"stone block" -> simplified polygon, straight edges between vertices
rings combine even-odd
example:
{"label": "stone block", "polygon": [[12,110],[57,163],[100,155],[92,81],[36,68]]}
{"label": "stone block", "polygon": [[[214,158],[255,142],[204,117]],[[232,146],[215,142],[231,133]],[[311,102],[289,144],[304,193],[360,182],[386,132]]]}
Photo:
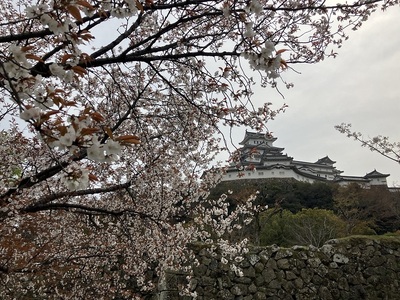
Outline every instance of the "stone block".
{"label": "stone block", "polygon": [[373,267],[381,266],[381,265],[385,264],[386,260],[387,259],[383,256],[378,256],[376,255],[374,256],[370,259],[368,264]]}
{"label": "stone block", "polygon": [[265,264],[266,263],[267,263],[271,256],[271,255],[268,251],[264,250],[265,251],[261,251],[259,255],[260,257],[260,261]]}
{"label": "stone block", "polygon": [[337,253],[333,255],[333,262],[335,262],[339,264],[345,264],[349,262],[349,258],[346,256],[342,254],[338,253]]}
{"label": "stone block", "polygon": [[[205,264],[193,268],[193,279],[190,286],[190,291],[197,293],[199,300],[217,300],[221,299],[244,300],[258,299],[303,300],[319,299],[323,300],[338,299],[344,300],[363,299],[399,299],[400,281],[400,241],[389,240],[385,245],[387,239],[380,239],[380,243],[372,241],[365,242],[368,238],[353,237],[349,239],[341,239],[325,245],[318,249],[314,247],[296,247],[285,249],[276,246],[264,248],[251,249],[239,265],[244,275],[240,277],[231,270],[231,263],[223,264],[215,258],[205,253],[204,257],[198,255],[198,261]],[[176,294],[178,285],[172,278],[163,281],[165,287],[167,280],[171,290],[160,290],[159,297],[163,292],[162,299],[178,300],[187,298],[173,298]]]}
{"label": "stone block", "polygon": [[227,277],[226,275],[224,276],[222,276],[218,278],[217,279],[219,289],[229,288],[233,285],[232,284],[231,280],[228,275]]}
{"label": "stone block", "polygon": [[307,260],[307,264],[312,268],[318,268],[321,263],[321,260],[320,259],[316,257],[317,258],[310,258]]}
{"label": "stone block", "polygon": [[258,273],[262,273],[263,269],[264,271],[265,265],[263,263],[259,262],[257,262],[254,267],[254,268],[257,274]]}
{"label": "stone block", "polygon": [[229,290],[223,289],[225,290],[220,290],[217,294],[217,299],[226,300],[231,300],[235,299],[235,297]]}
{"label": "stone block", "polygon": [[327,287],[323,286],[321,286],[319,292],[319,296],[321,300],[333,300],[334,298],[333,299],[332,295]]}
{"label": "stone block", "polygon": [[250,266],[251,267],[245,268],[241,271],[243,271],[243,275],[246,277],[254,278],[256,277],[256,273],[254,268]]}
{"label": "stone block", "polygon": [[257,287],[253,282],[248,288],[248,292],[252,294],[256,293],[257,291]]}
{"label": "stone block", "polygon": [[280,250],[276,252],[275,257],[276,261],[277,260],[284,258],[293,256],[293,252],[291,250],[287,249],[280,249]]}
{"label": "stone block", "polygon": [[194,276],[199,277],[200,277],[206,274],[207,270],[208,269],[206,265],[200,264],[199,266],[195,267],[193,267],[193,270]]}
{"label": "stone block", "polygon": [[286,270],[285,275],[286,280],[290,281],[295,279],[299,277],[291,271],[287,271]]}
{"label": "stone block", "polygon": [[242,276],[244,277],[237,277],[232,280],[233,282],[238,283],[245,284],[249,284],[253,282],[253,279],[249,278],[250,277],[246,277]]}
{"label": "stone block", "polygon": [[282,285],[281,282],[280,282],[277,280],[273,280],[268,284],[268,288],[275,289],[280,289]]}
{"label": "stone block", "polygon": [[347,290],[349,290],[349,286],[346,278],[345,277],[341,277],[340,279],[339,277],[338,284],[338,288],[341,290],[349,291]]}
{"label": "stone block", "polygon": [[259,287],[260,286],[264,285],[265,281],[264,277],[261,275],[257,275],[254,281],[255,285]]}
{"label": "stone block", "polygon": [[307,283],[311,282],[313,275],[314,275],[312,270],[310,269],[302,269],[300,273],[300,275],[304,282]]}
{"label": "stone block", "polygon": [[267,297],[264,293],[260,292],[258,292],[254,294],[254,300],[266,300],[267,298]]}
{"label": "stone block", "polygon": [[252,254],[248,256],[248,259],[251,265],[253,266],[260,261],[260,257],[258,255]]}
{"label": "stone block", "polygon": [[248,289],[246,285],[242,284],[237,284],[233,286],[230,291],[231,291],[232,294],[236,296],[245,295],[248,293]]}
{"label": "stone block", "polygon": [[212,286],[216,284],[216,279],[211,277],[203,276],[202,276],[199,282],[200,285],[204,287],[205,286]]}
{"label": "stone block", "polygon": [[273,269],[265,269],[262,274],[263,278],[264,278],[264,282],[268,283],[272,281],[272,280],[276,278],[276,275]]}
{"label": "stone block", "polygon": [[316,273],[322,277],[323,277],[327,274],[329,270],[325,265],[321,264],[316,270]]}
{"label": "stone block", "polygon": [[277,264],[275,260],[273,259],[269,259],[267,263],[266,264],[266,268],[270,269],[274,269],[274,270],[278,269],[277,266]]}
{"label": "stone block", "polygon": [[282,287],[285,292],[285,294],[292,294],[296,289],[294,283],[290,281],[283,281],[282,283]]}
{"label": "stone block", "polygon": [[354,285],[361,285],[366,283],[366,279],[364,277],[362,272],[361,271],[357,271],[354,275],[349,277],[348,280],[349,284]]}
{"label": "stone block", "polygon": [[291,268],[290,263],[288,259],[280,259],[276,261],[278,269],[287,270]]}

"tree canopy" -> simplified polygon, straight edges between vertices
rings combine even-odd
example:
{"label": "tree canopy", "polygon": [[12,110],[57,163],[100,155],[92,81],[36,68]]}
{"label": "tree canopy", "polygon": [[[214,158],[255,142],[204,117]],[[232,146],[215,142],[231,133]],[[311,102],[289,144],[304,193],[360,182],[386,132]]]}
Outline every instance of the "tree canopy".
{"label": "tree canopy", "polygon": [[203,230],[206,225],[214,228],[220,238],[236,215],[251,212],[248,203],[228,214],[222,199],[210,201],[210,206],[199,205],[200,201],[207,202],[206,192],[219,179],[211,172],[201,179],[203,172],[221,148],[220,126],[247,126],[257,130],[264,129],[265,123],[276,115],[268,102],[258,109],[251,103],[252,87],[255,83],[275,88],[292,86],[285,82],[282,72],[299,63],[314,63],[334,55],[347,37],[347,31],[358,29],[373,11],[398,4],[397,0],[357,1],[332,5],[323,1],[252,0],[248,1],[172,0],[34,0],[5,0],[0,3],[2,18],[0,25],[0,118],[2,127],[0,150],[0,298],[39,299],[54,295],[64,298],[96,298],[107,294],[111,298],[143,298],[151,291],[153,277],[165,267],[180,264],[185,257],[187,243],[194,240],[209,240],[208,231]]}
{"label": "tree canopy", "polygon": [[283,210],[276,214],[271,215],[267,212],[264,213],[262,217],[265,220],[261,229],[261,244],[265,245],[276,244],[288,247],[296,245],[302,245],[307,246],[312,245],[320,248],[328,240],[345,236],[344,233],[345,222],[329,210],[315,208],[313,209],[303,209],[295,214],[293,214],[287,210]]}
{"label": "tree canopy", "polygon": [[288,179],[270,178],[268,179],[251,180],[229,181],[224,181],[219,183],[211,191],[210,197],[218,198],[221,193],[226,193],[227,190],[231,190],[232,194],[227,198],[232,206],[241,203],[242,200],[257,192],[257,197],[254,203],[257,205],[273,207],[278,206],[283,209],[287,209],[294,213],[307,208],[333,209],[334,205],[334,194],[337,185],[324,182],[318,182],[310,183],[298,181],[294,179]]}

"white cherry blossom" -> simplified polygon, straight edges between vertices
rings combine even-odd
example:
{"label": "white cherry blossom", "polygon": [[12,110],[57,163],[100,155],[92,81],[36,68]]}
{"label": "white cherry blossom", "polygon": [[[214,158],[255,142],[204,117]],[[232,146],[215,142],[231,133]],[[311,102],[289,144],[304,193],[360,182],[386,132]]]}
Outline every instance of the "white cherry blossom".
{"label": "white cherry blossom", "polygon": [[41,113],[41,109],[36,107],[32,107],[27,109],[26,109],[21,112],[20,114],[20,118],[27,121],[28,120],[32,119],[37,120],[40,118]]}

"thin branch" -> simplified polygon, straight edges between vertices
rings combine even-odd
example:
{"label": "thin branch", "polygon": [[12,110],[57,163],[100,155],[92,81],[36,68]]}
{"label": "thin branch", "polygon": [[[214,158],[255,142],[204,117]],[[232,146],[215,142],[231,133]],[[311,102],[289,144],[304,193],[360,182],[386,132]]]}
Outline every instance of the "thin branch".
{"label": "thin branch", "polygon": [[78,161],[86,157],[86,151],[82,150],[80,155],[74,157],[70,160],[60,162],[56,165],[48,168],[40,172],[35,175],[23,178],[16,187],[11,188],[6,192],[0,196],[0,204],[5,201],[12,195],[24,189],[32,187],[36,184],[48,179],[58,173],[69,165],[72,161]]}
{"label": "thin branch", "polygon": [[132,181],[128,181],[128,182],[121,184],[103,188],[86,189],[86,190],[73,191],[63,192],[55,194],[50,195],[43,198],[38,202],[35,203],[23,209],[23,211],[29,211],[34,210],[41,207],[45,204],[46,204],[55,200],[61,199],[65,197],[72,197],[88,195],[93,195],[103,193],[115,192],[116,191],[128,188],[132,185]]}
{"label": "thin branch", "polygon": [[41,205],[33,206],[22,209],[22,212],[29,213],[52,210],[56,210],[71,211],[90,215],[94,213],[101,215],[108,215],[118,217],[116,216],[128,215],[132,215],[137,216],[142,219],[147,219],[152,221],[158,225],[158,226],[162,227],[161,222],[157,219],[148,214],[142,212],[138,212],[133,210],[123,209],[125,210],[109,210],[105,208],[93,207],[88,206],[79,204],[67,203],[48,203]]}
{"label": "thin branch", "polygon": [[106,46],[103,47],[90,55],[92,59],[96,58],[109,51],[113,49],[131,35],[138,27],[139,26],[143,16],[142,12],[138,17],[134,24],[126,31],[119,36],[113,41]]}

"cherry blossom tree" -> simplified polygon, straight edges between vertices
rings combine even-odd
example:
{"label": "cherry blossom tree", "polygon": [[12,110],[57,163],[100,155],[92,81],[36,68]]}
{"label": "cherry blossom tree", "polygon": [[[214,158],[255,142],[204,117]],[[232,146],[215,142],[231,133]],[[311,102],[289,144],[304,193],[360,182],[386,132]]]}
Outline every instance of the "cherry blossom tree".
{"label": "cherry blossom tree", "polygon": [[207,191],[218,179],[218,171],[204,173],[217,153],[224,149],[221,126],[246,126],[261,131],[278,112],[271,109],[270,102],[256,108],[251,101],[253,84],[276,88],[293,86],[284,80],[282,72],[299,63],[314,63],[336,54],[335,50],[347,39],[347,30],[358,29],[373,11],[399,4],[397,0],[366,0],[331,5],[323,1],[252,0],[248,1],[224,0],[52,0],[5,0],[0,3],[2,18],[0,25],[0,104],[1,135],[0,154],[0,298],[34,299],[53,298],[85,299],[102,298],[138,299],[148,297],[160,272],[167,267],[179,266],[191,256],[186,244],[193,241],[210,241],[212,236],[226,253],[235,255],[245,244],[230,245],[222,239],[224,232],[232,230],[235,217],[252,212],[251,200],[228,213],[223,194],[219,200],[207,200]]}

